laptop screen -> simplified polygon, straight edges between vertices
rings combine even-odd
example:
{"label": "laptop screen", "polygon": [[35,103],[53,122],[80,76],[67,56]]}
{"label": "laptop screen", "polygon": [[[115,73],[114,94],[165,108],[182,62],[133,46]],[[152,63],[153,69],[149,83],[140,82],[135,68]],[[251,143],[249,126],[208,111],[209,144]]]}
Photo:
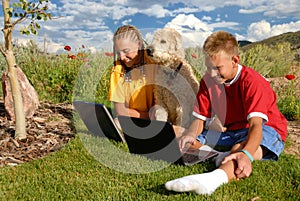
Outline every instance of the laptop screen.
{"label": "laptop screen", "polygon": [[178,143],[176,139],[174,131],[171,123],[167,122],[150,120],[138,118],[122,116],[118,116],[121,125],[124,136],[128,146],[130,152],[132,153],[146,156],[146,157],[158,160],[162,160],[174,163],[181,159],[182,154],[179,149]]}
{"label": "laptop screen", "polygon": [[78,101],[74,101],[73,103],[74,107],[79,114],[80,117],[85,124],[88,130],[95,135],[101,137],[105,137],[118,141],[125,141],[123,138],[122,134],[117,127],[110,113],[106,107],[105,105],[97,103],[92,102]]}

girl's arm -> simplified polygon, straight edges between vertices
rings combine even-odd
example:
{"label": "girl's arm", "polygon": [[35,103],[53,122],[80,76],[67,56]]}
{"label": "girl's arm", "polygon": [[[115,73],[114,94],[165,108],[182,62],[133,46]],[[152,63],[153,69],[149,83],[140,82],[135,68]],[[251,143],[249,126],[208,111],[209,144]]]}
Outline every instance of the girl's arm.
{"label": "girl's arm", "polygon": [[136,110],[128,108],[129,107],[126,107],[124,103],[120,103],[114,102],[114,106],[116,111],[116,115],[128,116],[140,118],[144,118],[149,119],[149,115],[148,112],[140,112]]}

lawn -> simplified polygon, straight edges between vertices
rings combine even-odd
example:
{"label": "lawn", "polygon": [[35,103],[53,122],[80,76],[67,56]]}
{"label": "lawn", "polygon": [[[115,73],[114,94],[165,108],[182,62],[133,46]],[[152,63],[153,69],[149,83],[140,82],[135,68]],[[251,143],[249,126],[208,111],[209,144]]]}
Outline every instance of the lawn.
{"label": "lawn", "polygon": [[[0,200],[173,200],[275,200],[300,200],[300,160],[291,155],[283,154],[278,162],[266,161],[256,161],[252,164],[254,170],[250,178],[239,181],[235,181],[221,187],[214,193],[210,196],[204,196],[193,193],[176,193],[165,190],[164,183],[169,180],[190,174],[200,173],[212,170],[214,168],[214,164],[210,162],[189,166],[170,165],[160,161],[150,161],[142,157],[132,156],[127,153],[127,148],[125,144],[92,137],[83,133],[78,133],[75,139],[71,140],[67,145],[60,150],[41,159],[36,160],[13,167],[6,167],[0,168]],[[112,150],[117,148],[122,154]],[[123,172],[127,169],[128,173]]]}

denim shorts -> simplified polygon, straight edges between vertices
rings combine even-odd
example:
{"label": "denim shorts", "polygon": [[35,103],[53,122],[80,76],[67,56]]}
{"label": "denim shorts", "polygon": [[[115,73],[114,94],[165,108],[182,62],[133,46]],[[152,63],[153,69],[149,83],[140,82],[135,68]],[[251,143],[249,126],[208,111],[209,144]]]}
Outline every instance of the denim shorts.
{"label": "denim shorts", "polygon": [[[231,147],[236,144],[243,142],[247,140],[248,132],[248,128],[243,129],[234,131],[219,132],[208,130],[204,130],[197,138],[197,140],[201,142],[200,143],[209,145],[213,147],[216,146],[227,147]],[[271,127],[269,126],[263,125],[263,138],[260,144],[264,151],[264,154],[262,160],[278,160],[279,156],[283,150],[284,148],[284,143],[281,138],[279,134]]]}

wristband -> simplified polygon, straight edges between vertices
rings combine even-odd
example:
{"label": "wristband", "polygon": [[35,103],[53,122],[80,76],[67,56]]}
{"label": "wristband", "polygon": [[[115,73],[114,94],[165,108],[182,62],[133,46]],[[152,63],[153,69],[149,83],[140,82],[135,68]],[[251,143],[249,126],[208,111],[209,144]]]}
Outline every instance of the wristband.
{"label": "wristband", "polygon": [[251,162],[253,162],[254,159],[253,158],[250,153],[246,150],[243,149],[239,151],[242,152],[248,157]]}

